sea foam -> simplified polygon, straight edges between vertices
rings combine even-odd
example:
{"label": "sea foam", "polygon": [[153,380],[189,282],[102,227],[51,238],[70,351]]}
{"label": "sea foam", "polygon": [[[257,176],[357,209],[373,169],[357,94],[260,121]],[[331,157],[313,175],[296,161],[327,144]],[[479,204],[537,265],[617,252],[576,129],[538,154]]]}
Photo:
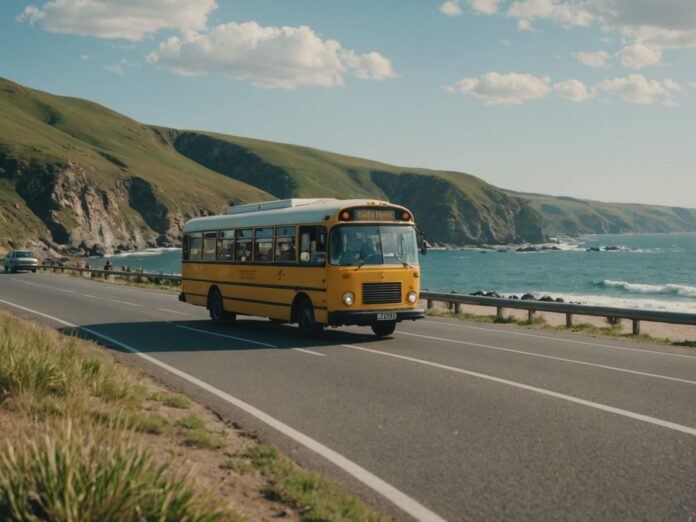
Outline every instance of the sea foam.
{"label": "sea foam", "polygon": [[618,288],[630,293],[647,294],[657,294],[672,295],[690,298],[696,298],[696,287],[692,286],[677,284],[661,284],[663,285],[633,283],[624,281],[604,280],[600,285],[606,288]]}

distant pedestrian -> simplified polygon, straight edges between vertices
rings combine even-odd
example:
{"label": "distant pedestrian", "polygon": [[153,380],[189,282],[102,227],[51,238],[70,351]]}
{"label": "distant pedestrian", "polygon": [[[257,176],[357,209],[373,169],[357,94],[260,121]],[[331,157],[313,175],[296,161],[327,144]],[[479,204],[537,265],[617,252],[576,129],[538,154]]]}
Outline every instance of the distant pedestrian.
{"label": "distant pedestrian", "polygon": [[107,260],[105,266],[104,264],[104,269],[105,271],[109,271],[113,270],[113,266],[110,260]]}

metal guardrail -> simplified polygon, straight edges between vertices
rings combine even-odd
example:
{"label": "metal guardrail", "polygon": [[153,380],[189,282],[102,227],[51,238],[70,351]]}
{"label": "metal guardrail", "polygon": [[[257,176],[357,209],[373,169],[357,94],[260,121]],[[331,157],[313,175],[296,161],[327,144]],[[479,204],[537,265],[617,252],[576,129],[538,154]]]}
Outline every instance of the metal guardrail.
{"label": "metal guardrail", "polygon": [[633,335],[640,335],[640,321],[655,322],[696,326],[696,314],[608,307],[534,300],[510,299],[423,291],[420,298],[426,300],[428,308],[432,308],[435,301],[448,303],[455,313],[459,313],[461,304],[480,306],[496,307],[496,319],[503,319],[504,309],[519,309],[528,311],[528,321],[532,322],[536,311],[566,314],[566,327],[573,327],[573,315],[605,317],[612,323],[616,323],[620,319],[630,319],[633,323]]}
{"label": "metal guardrail", "polygon": [[[566,327],[573,327],[573,315],[605,317],[612,324],[623,318],[633,321],[633,335],[640,335],[640,321],[696,326],[696,314],[595,306],[534,300],[510,299],[449,293],[422,291],[419,298],[427,301],[427,307],[432,309],[434,301],[447,303],[458,314],[462,304],[496,308],[496,318],[502,320],[505,309],[519,309],[528,311],[528,320],[532,322],[536,311],[566,314]],[[140,271],[123,271],[53,265],[38,265],[39,269],[46,270],[101,274],[106,277],[111,276],[146,279],[155,282],[166,280],[181,283],[181,277],[177,275],[151,273]]]}
{"label": "metal guardrail", "polygon": [[138,278],[150,280],[154,282],[158,280],[160,281],[165,280],[170,281],[181,282],[181,277],[177,275],[167,274],[150,273],[142,271],[132,271],[110,270],[76,267],[72,266],[48,265],[38,265],[37,269],[46,270],[51,270],[55,272],[91,273],[102,275],[106,277],[111,276],[115,276],[129,278]]}

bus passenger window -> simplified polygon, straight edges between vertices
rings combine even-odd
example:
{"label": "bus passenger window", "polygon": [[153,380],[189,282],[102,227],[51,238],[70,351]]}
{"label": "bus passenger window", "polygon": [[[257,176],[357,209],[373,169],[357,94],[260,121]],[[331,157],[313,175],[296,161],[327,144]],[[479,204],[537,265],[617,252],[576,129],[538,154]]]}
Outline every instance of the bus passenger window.
{"label": "bus passenger window", "polygon": [[296,261],[296,254],[295,241],[296,227],[278,227],[276,230],[275,255],[275,262],[292,262]]}
{"label": "bus passenger window", "polygon": [[189,257],[189,260],[196,261],[200,260],[201,252],[202,241],[202,237],[201,233],[192,233],[190,236]]}
{"label": "bus passenger window", "polygon": [[235,241],[234,260],[241,262],[252,262],[252,251],[253,229],[235,230]]}
{"label": "bus passenger window", "polygon": [[258,228],[255,232],[254,260],[261,262],[273,262],[273,228]]}
{"label": "bus passenger window", "polygon": [[233,261],[234,230],[223,230],[219,232],[218,242],[218,246],[217,259],[220,261]]}
{"label": "bus passenger window", "polygon": [[302,263],[323,265],[326,260],[326,227],[320,227],[310,226],[310,227],[300,227],[300,260]]}
{"label": "bus passenger window", "polygon": [[182,247],[182,260],[185,261],[189,260],[190,250],[190,234],[186,232],[183,236]]}
{"label": "bus passenger window", "polygon": [[215,261],[216,257],[217,236],[217,232],[213,231],[213,232],[204,232],[203,250],[202,261]]}

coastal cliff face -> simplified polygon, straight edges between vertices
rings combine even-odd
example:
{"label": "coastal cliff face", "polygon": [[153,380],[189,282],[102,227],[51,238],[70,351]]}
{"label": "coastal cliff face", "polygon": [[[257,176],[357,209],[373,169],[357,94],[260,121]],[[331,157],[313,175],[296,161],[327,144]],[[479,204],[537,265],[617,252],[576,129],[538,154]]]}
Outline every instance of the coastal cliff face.
{"label": "coastal cliff face", "polygon": [[188,131],[176,131],[168,129],[171,143],[178,152],[208,168],[224,175],[260,188],[278,198],[301,197],[364,197],[382,199],[403,205],[411,209],[429,241],[457,245],[539,242],[545,240],[541,217],[524,199],[515,197],[474,177],[459,173],[406,169],[304,147],[265,142],[250,139]]}
{"label": "coastal cliff face", "polygon": [[180,244],[181,229],[186,220],[192,217],[223,212],[229,204],[271,199],[266,192],[211,171],[177,153],[165,134],[89,102],[49,95],[0,79],[0,248],[29,248],[55,254],[108,254],[119,251]]}
{"label": "coastal cliff face", "polygon": [[117,251],[179,245],[182,225],[191,217],[223,213],[229,205],[293,197],[373,198],[387,200],[410,208],[429,242],[463,245],[544,242],[548,235],[571,235],[589,232],[696,231],[696,211],[639,205],[619,205],[507,192],[466,173],[400,167],[305,147],[198,131],[185,131],[144,125],[89,101],[46,94],[0,78],[0,249],[29,247],[44,252],[76,254],[109,254]]}

